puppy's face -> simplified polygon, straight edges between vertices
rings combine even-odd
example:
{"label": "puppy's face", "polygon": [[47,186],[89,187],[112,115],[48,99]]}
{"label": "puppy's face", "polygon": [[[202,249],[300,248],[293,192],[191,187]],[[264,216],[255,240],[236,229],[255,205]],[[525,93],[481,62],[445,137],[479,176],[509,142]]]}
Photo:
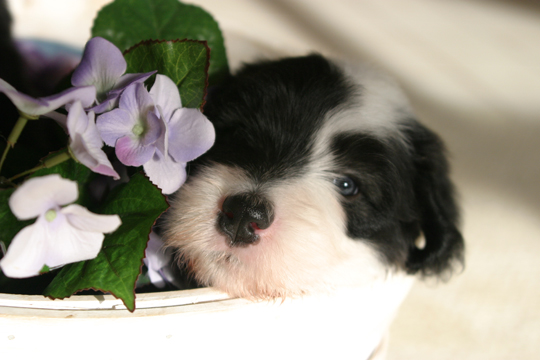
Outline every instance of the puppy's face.
{"label": "puppy's face", "polygon": [[[435,135],[415,121],[402,94],[391,82],[370,71],[338,67],[318,55],[247,66],[223,86],[210,92],[205,112],[216,128],[216,143],[212,149],[191,166],[188,181],[172,199],[165,223],[165,238],[169,246],[177,248],[181,260],[200,283],[216,287],[232,295],[258,298],[292,296],[344,285],[368,285],[394,271],[412,273],[439,274],[448,269],[454,259],[460,260],[463,246],[461,235],[456,228],[457,212],[441,143]],[[423,236],[425,243],[419,246],[418,239]]]}

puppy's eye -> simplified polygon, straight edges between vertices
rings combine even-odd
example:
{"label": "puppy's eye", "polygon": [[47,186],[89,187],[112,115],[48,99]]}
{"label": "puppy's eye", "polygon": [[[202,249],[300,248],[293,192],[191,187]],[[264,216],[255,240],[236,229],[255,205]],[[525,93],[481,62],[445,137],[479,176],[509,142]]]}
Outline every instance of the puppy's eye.
{"label": "puppy's eye", "polygon": [[350,178],[346,176],[338,178],[337,178],[333,180],[333,182],[338,188],[340,192],[343,196],[352,196],[357,194],[358,192],[358,187],[356,183]]}

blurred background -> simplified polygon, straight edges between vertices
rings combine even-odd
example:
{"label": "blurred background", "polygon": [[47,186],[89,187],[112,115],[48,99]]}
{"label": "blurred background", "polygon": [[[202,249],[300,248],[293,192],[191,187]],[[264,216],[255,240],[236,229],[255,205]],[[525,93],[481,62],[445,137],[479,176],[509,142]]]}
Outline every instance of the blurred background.
{"label": "blurred background", "polygon": [[[466,268],[446,282],[429,281],[416,283],[392,326],[388,359],[439,360],[443,359],[536,360],[540,354],[540,3],[532,1],[423,0],[195,0],[189,2],[202,6],[215,17],[224,32],[230,63],[234,69],[242,62],[266,56],[303,54],[315,51],[328,55],[368,61],[394,75],[408,94],[420,120],[440,134],[447,143],[463,210],[463,231],[467,245]],[[52,40],[81,49],[89,38],[93,20],[98,10],[109,0],[6,0],[13,17],[13,34],[20,39],[27,38]]]}

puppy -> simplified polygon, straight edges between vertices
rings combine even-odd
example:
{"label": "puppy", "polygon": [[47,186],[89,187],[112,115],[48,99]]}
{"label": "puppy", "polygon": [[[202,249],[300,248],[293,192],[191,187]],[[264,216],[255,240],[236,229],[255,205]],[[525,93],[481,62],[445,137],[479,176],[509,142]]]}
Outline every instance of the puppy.
{"label": "puppy", "polygon": [[204,111],[216,128],[216,143],[210,151],[190,165],[188,181],[170,200],[171,205],[164,222],[164,240],[178,251],[180,261],[200,284],[212,286],[235,296],[261,299],[291,297],[329,291],[345,286],[370,286],[377,281],[387,281],[397,274],[436,276],[449,272],[454,264],[462,261],[463,240],[457,226],[458,214],[443,144],[435,134],[416,121],[405,97],[392,81],[368,68],[331,62],[318,54],[247,65],[222,85],[210,91]]}

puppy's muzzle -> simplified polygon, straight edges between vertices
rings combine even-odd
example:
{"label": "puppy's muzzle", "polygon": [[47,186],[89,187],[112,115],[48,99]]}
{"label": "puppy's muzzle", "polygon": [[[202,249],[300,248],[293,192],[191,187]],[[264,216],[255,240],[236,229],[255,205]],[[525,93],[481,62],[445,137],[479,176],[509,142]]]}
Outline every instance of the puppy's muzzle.
{"label": "puppy's muzzle", "polygon": [[267,199],[260,195],[251,193],[242,193],[227,197],[223,202],[222,209],[218,216],[218,230],[229,238],[229,246],[234,247],[244,247],[252,244],[256,244],[260,239],[260,230],[264,230],[270,227],[274,219],[273,205]]}

